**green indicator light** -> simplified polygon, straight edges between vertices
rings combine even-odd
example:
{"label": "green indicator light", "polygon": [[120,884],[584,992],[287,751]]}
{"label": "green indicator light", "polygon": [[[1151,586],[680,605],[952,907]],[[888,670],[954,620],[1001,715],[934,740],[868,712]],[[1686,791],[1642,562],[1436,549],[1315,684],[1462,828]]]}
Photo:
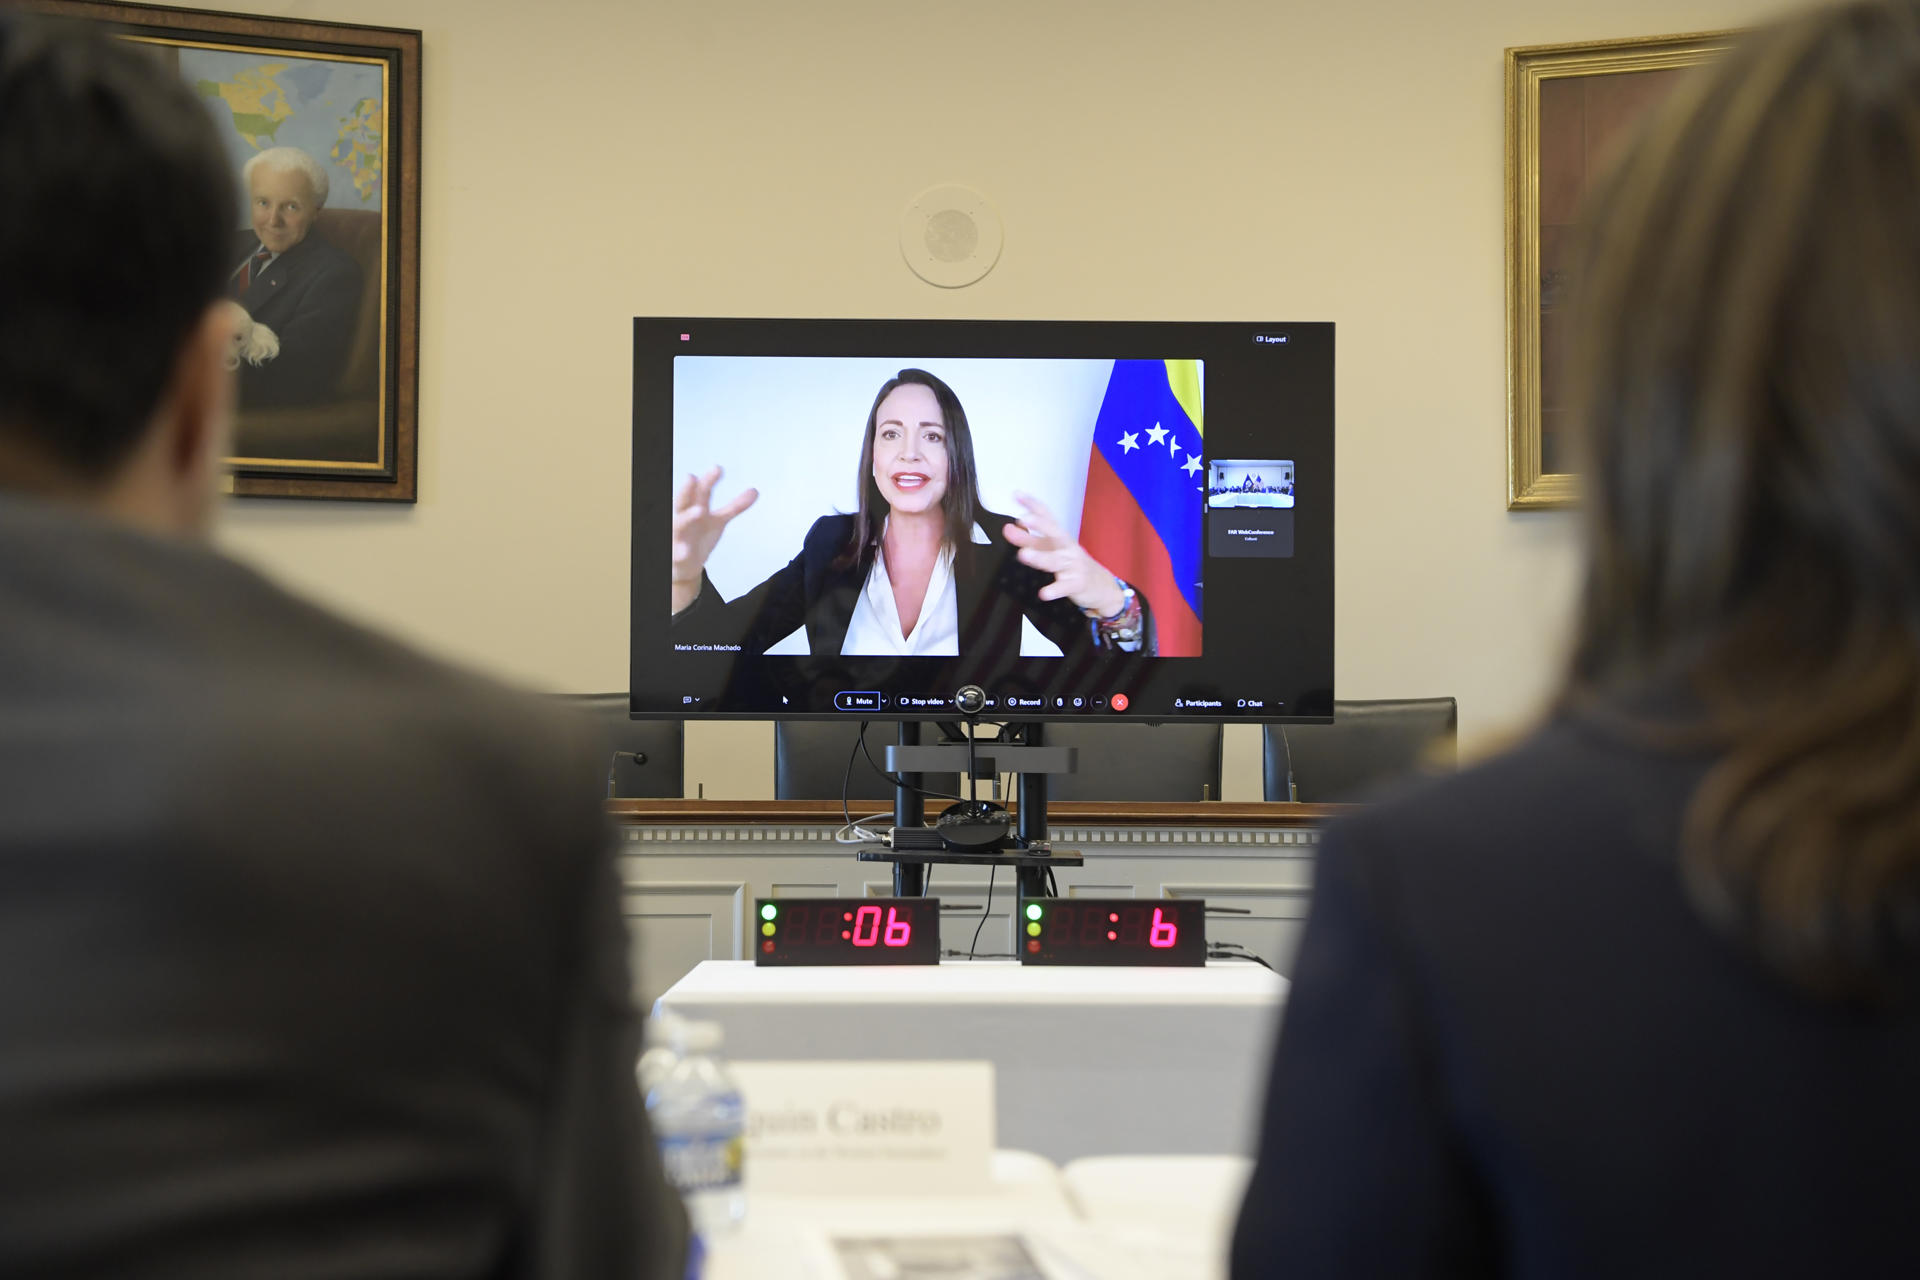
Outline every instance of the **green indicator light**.
{"label": "green indicator light", "polygon": [[768,903],[761,906],[760,913],[764,919],[770,921],[774,919],[777,914],[777,906],[772,903]]}
{"label": "green indicator light", "polygon": [[766,936],[772,936],[776,931],[776,926],[770,921],[761,926],[761,932]]}
{"label": "green indicator light", "polygon": [[1029,923],[1026,927],[1027,932],[1030,936],[1037,937],[1042,932],[1042,927],[1037,921]]}
{"label": "green indicator light", "polygon": [[1026,913],[1029,920],[1034,921],[1040,920],[1043,910],[1037,902],[1026,906]]}

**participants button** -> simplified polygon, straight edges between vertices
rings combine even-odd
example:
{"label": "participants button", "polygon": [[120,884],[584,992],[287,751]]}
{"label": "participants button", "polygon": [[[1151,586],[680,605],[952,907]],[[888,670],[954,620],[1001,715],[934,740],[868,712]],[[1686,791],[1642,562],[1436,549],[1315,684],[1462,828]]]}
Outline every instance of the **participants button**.
{"label": "participants button", "polygon": [[844,711],[877,711],[882,709],[882,697],[878,691],[842,691],[835,694],[835,708]]}

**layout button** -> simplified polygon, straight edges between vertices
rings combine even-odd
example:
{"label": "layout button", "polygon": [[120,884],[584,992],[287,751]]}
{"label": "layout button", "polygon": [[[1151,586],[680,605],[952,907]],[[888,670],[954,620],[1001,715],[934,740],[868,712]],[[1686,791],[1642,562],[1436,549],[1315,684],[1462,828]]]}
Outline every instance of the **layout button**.
{"label": "layout button", "polygon": [[875,691],[841,691],[835,694],[835,708],[844,711],[879,711],[882,705],[880,692]]}

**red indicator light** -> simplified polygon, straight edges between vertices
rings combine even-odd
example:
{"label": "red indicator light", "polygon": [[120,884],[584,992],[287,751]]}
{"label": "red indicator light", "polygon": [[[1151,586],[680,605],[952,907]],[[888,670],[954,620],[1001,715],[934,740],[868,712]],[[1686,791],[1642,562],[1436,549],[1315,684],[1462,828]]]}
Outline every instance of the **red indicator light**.
{"label": "red indicator light", "polygon": [[1109,912],[1109,921],[1117,924],[1120,919],[1118,912]]}
{"label": "red indicator light", "polygon": [[768,953],[772,953],[775,949],[775,943],[770,939],[763,942],[763,952]]}
{"label": "red indicator light", "polygon": [[840,935],[843,940],[851,938],[851,932],[843,930]]}
{"label": "red indicator light", "polygon": [[847,912],[843,912],[843,920],[851,922],[854,918],[853,913]]}
{"label": "red indicator light", "polygon": [[679,335],[682,342],[690,341],[690,333],[683,333]]}
{"label": "red indicator light", "polygon": [[1108,931],[1107,935],[1108,941],[1117,941],[1118,935],[1116,931]]}
{"label": "red indicator light", "polygon": [[1038,939],[1028,940],[1027,948],[1030,953],[1036,953],[1042,948]]}
{"label": "red indicator light", "polygon": [[1111,699],[1111,704],[1114,710],[1119,712],[1123,712],[1127,710],[1129,705],[1129,700],[1127,695],[1123,693],[1115,693]]}

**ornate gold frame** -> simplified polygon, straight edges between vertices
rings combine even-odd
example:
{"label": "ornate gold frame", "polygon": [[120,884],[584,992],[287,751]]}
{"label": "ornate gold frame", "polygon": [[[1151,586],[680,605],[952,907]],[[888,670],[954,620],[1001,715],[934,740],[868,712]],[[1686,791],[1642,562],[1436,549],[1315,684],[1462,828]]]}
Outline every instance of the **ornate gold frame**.
{"label": "ornate gold frame", "polygon": [[1729,45],[1737,33],[1717,32],[1508,48],[1505,57],[1507,429],[1508,510],[1558,508],[1572,505],[1578,497],[1578,477],[1572,473],[1542,471],[1540,346],[1540,84],[1545,79],[1596,76],[1679,68],[1706,62]]}
{"label": "ornate gold frame", "polygon": [[420,31],[100,0],[25,0],[27,7],[53,15],[103,24],[117,35],[155,47],[213,49],[380,66],[383,89],[380,133],[386,169],[380,234],[379,387],[374,411],[378,440],[374,462],[315,459],[294,451],[270,457],[228,457],[232,470],[223,491],[244,496],[415,502],[417,479],[421,98],[421,35]]}

